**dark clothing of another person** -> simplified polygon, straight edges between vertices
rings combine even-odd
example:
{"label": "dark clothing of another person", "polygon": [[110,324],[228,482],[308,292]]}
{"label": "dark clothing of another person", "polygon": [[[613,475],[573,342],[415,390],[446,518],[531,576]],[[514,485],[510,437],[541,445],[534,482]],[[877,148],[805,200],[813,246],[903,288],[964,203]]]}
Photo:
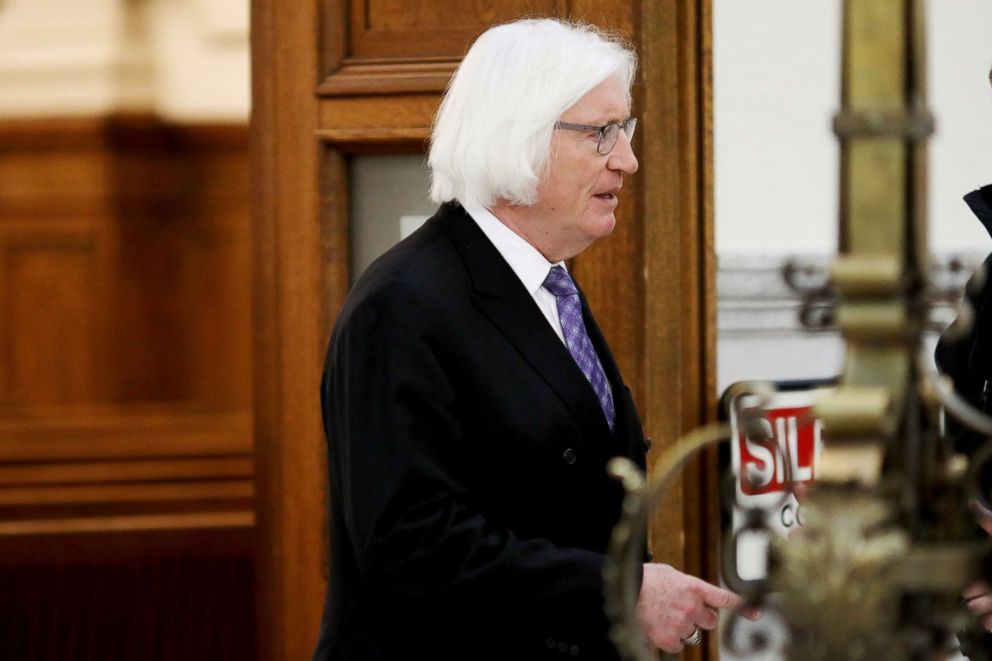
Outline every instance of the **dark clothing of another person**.
{"label": "dark clothing of another person", "polygon": [[[935,358],[939,370],[953,379],[956,391],[973,406],[986,413],[992,413],[992,317],[992,253],[984,261],[984,283],[980,284],[973,278],[966,287],[966,296],[975,314],[973,326],[965,336],[953,341],[943,336],[936,347]],[[947,415],[946,420],[947,430],[957,451],[973,457],[989,440],[984,434],[965,428]],[[967,194],[964,199],[986,229],[992,236],[992,184]],[[962,640],[962,652],[974,660],[992,658],[992,632],[983,632]],[[992,493],[992,456],[978,472],[979,489],[987,507]],[[986,535],[976,525],[976,536]]]}
{"label": "dark clothing of another person", "polygon": [[352,289],[332,335],[322,388],[324,422],[329,442],[331,576],[320,640],[314,658],[321,661],[424,659],[432,661],[521,661],[570,658],[615,659],[603,607],[601,569],[611,533],[619,515],[623,489],[605,471],[611,457],[624,455],[644,467],[645,443],[633,402],[601,333],[582,296],[584,322],[612,388],[617,421],[611,433],[592,387],[510,266],[460,204],[446,202],[426,224],[371,265]]}
{"label": "dark clothing of another person", "polygon": [[[975,313],[974,322],[967,335],[954,341],[942,337],[936,348],[935,357],[939,370],[953,379],[957,391],[973,406],[986,413],[992,411],[992,318],[992,253],[984,262],[985,283],[977,287],[975,281],[969,281],[965,294]],[[948,416],[947,427],[957,451],[973,456],[985,443],[987,438],[977,432],[964,428]],[[992,235],[992,184],[965,195],[965,200],[986,229]],[[980,476],[983,496],[987,499],[992,491],[992,460]]]}

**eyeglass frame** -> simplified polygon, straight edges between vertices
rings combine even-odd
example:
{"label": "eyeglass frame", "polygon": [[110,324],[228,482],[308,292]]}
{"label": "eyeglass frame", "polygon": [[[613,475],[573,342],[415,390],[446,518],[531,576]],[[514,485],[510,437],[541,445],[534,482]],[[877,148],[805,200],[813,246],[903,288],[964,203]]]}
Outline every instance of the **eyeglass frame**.
{"label": "eyeglass frame", "polygon": [[[607,155],[611,153],[619,137],[620,130],[623,130],[628,139],[631,140],[636,129],[637,121],[637,117],[630,117],[621,122],[611,122],[601,126],[571,123],[560,121],[556,121],[553,128],[579,131],[598,132],[597,153],[601,155]],[[605,152],[602,149],[606,132],[611,127],[616,127],[616,133],[614,139]]]}

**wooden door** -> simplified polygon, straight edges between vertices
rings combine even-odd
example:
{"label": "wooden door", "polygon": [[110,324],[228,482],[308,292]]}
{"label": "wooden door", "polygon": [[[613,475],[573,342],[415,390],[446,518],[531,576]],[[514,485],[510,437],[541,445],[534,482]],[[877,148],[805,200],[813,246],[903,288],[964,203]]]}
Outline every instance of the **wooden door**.
{"label": "wooden door", "polygon": [[[307,659],[314,644],[322,609],[327,563],[325,450],[320,423],[318,388],[325,344],[349,283],[349,161],[355,154],[423,152],[444,86],[472,39],[492,23],[535,14],[569,17],[624,31],[642,56],[635,92],[635,112],[641,119],[636,144],[642,170],[630,180],[614,234],[575,259],[573,265],[633,391],[654,448],[651,456],[714,413],[714,283],[712,225],[709,0],[522,0],[487,4],[466,0],[312,0],[294,3],[254,0],[252,12],[253,90],[254,337],[256,473],[258,506],[261,658]],[[686,471],[651,524],[654,558],[711,578],[716,514],[715,459],[710,457]]]}

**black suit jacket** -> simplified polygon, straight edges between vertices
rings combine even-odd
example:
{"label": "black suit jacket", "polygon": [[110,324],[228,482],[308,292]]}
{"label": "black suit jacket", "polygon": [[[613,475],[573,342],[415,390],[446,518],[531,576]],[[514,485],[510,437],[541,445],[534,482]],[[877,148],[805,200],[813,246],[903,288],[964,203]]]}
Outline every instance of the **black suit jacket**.
{"label": "black suit jacket", "polygon": [[330,343],[322,388],[324,422],[329,444],[331,572],[325,613],[315,659],[362,661],[408,658],[436,660],[614,658],[603,613],[601,567],[611,531],[619,515],[622,490],[606,473],[607,460],[621,454],[644,466],[645,447],[640,422],[614,360],[582,296],[585,324],[612,386],[616,410],[615,431],[609,429],[592,388],[513,271],[461,206],[448,202],[420,229],[372,264],[356,284],[342,309]]}

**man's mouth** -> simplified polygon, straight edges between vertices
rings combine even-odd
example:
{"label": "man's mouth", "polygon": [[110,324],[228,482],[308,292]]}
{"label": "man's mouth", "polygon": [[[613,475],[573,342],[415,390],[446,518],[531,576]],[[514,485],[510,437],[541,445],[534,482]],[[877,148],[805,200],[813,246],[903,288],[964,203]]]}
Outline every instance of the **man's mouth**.
{"label": "man's mouth", "polygon": [[594,194],[595,197],[604,201],[611,202],[618,200],[618,195],[622,187],[622,182],[615,185],[604,191]]}

